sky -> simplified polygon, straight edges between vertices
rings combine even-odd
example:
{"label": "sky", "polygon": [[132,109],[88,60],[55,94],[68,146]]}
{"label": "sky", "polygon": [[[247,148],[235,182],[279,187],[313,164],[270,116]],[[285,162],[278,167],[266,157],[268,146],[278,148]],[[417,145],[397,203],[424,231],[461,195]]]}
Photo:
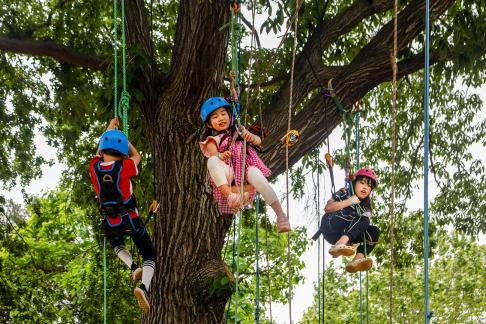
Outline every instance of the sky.
{"label": "sky", "polygon": [[[308,197],[314,190],[310,173],[306,179],[306,197],[299,201],[290,198],[290,221],[293,227],[300,226],[306,226],[309,238],[317,229],[318,219],[321,215],[325,203],[330,196],[330,181],[327,171],[321,178],[320,214],[316,215],[315,205],[308,203],[308,199],[313,199],[313,196]],[[292,303],[293,322],[297,322],[312,304],[314,291],[314,284],[317,280],[317,263],[318,247],[316,243],[311,243],[302,258],[307,267],[302,271],[306,281],[293,289],[295,294]],[[43,174],[41,178],[33,180],[30,185],[24,188],[28,194],[39,194],[55,188],[60,181],[60,170],[65,167],[58,162],[55,148],[49,146],[41,133],[37,131],[35,141],[39,154],[49,160],[54,160],[55,164],[51,166],[45,165],[42,170]],[[272,304],[273,318],[279,323],[289,323],[288,305]],[[423,208],[423,185],[420,185],[413,197],[408,203],[408,208]],[[10,191],[0,190],[2,194],[18,203],[23,203],[21,187],[17,186]],[[333,150],[342,148],[344,144],[341,138],[342,131],[336,128],[330,137],[331,146]],[[273,35],[261,34],[260,39],[264,47],[276,47],[281,40]],[[279,197],[283,197],[285,193],[285,178],[282,174],[273,186]],[[344,172],[336,168],[335,172],[336,186],[341,187],[344,181]],[[486,162],[486,151],[479,146],[474,149],[474,155],[479,157]],[[480,93],[483,103],[486,102],[486,84],[481,88],[473,91]],[[431,180],[429,193],[431,200],[437,193],[437,188]],[[486,108],[483,107],[479,118],[486,119]],[[263,17],[258,17],[256,26],[260,26]],[[245,16],[251,19],[251,14],[243,9]],[[324,250],[329,249],[330,245],[325,243]],[[330,254],[326,254],[326,261],[330,260]],[[485,242],[484,235],[479,241]],[[284,211],[287,203],[283,201]],[[322,160],[324,152],[320,154]],[[338,267],[343,265],[336,263]]]}

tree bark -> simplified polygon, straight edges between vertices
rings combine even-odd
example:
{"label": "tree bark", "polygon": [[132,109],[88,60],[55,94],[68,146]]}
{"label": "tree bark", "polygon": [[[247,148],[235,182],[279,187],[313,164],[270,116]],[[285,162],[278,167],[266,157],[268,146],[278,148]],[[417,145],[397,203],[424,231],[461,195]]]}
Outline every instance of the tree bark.
{"label": "tree bark", "polygon": [[204,130],[199,117],[199,107],[204,98],[217,95],[222,82],[229,32],[217,30],[229,20],[229,10],[224,0],[203,1],[183,0],[180,5],[171,69],[163,88],[159,90],[158,118],[152,129],[154,137],[157,185],[157,197],[161,205],[161,212],[156,221],[154,237],[157,253],[157,267],[153,282],[152,309],[144,321],[148,323],[221,323],[228,294],[209,296],[208,290],[213,279],[225,273],[221,253],[232,218],[220,216],[213,201],[212,192],[207,179],[206,162],[197,144]]}

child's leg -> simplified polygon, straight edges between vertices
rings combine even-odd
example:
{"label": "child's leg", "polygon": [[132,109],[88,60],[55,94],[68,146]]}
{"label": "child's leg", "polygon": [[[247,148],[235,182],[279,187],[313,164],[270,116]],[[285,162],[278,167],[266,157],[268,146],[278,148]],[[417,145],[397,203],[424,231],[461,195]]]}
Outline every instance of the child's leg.
{"label": "child's leg", "polygon": [[114,247],[113,247],[115,254],[130,268],[132,267],[133,261],[132,257],[130,253],[126,248],[124,245],[118,245]]}
{"label": "child's leg", "polygon": [[130,253],[126,248],[124,245],[124,239],[123,235],[122,235],[115,238],[108,238],[109,242],[113,249],[115,254],[130,268],[133,270],[132,268],[134,264],[133,259]]}
{"label": "child's leg", "polygon": [[[366,250],[363,243],[358,247],[357,252],[355,256],[351,262],[346,265],[346,271],[353,273],[361,271],[367,271],[372,268],[373,262],[369,255],[369,254],[373,249],[378,239],[380,234],[380,230],[376,226],[370,225],[364,233],[365,239],[361,234],[361,244],[366,239]],[[366,259],[365,255],[368,256]]]}
{"label": "child's leg", "polygon": [[[366,244],[366,250],[364,244],[362,244],[358,247],[357,252],[357,253],[354,259],[357,260],[361,259],[365,257],[365,255],[369,255],[374,248],[379,238],[381,232],[378,227],[375,226],[371,224],[365,232]],[[362,243],[364,242],[363,238],[362,234],[360,242]]]}
{"label": "child's leg", "polygon": [[370,221],[369,217],[364,216],[360,216],[358,217],[354,217],[350,224],[348,228],[346,229],[345,234],[349,239],[349,243],[359,243],[363,241],[363,234],[370,226]]}
{"label": "child's leg", "polygon": [[[249,166],[247,171],[248,175],[248,181],[255,189],[258,192],[262,195],[265,201],[269,205],[271,205],[274,210],[277,215],[284,213],[278,201],[278,198],[275,192],[270,185],[267,180],[259,169],[253,166]],[[272,205],[275,204],[275,209]],[[278,205],[274,203],[278,203]]]}
{"label": "child's leg", "polygon": [[231,182],[228,178],[232,178],[231,170],[228,165],[227,165],[216,156],[213,156],[208,159],[207,163],[207,167],[211,177],[213,181],[218,188],[223,194],[226,198],[231,192],[231,190],[228,184]]}
{"label": "child's leg", "polygon": [[287,215],[284,212],[276,194],[268,182],[268,181],[259,169],[251,165],[248,169],[248,181],[255,189],[258,192],[262,195],[266,203],[269,204],[276,214],[277,216],[277,224],[279,232],[285,232],[290,231],[290,226]]}
{"label": "child's leg", "polygon": [[151,240],[145,228],[141,223],[140,218],[132,219],[133,224],[136,229],[132,234],[132,239],[137,247],[144,260],[142,271],[142,283],[147,291],[149,291],[151,282],[155,269],[155,264],[156,254]]}

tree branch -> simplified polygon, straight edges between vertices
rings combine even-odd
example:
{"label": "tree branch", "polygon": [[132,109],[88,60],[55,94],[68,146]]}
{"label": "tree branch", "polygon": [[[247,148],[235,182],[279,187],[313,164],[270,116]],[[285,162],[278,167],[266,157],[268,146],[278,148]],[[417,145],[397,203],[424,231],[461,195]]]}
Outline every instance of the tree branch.
{"label": "tree branch", "polygon": [[[378,33],[368,45],[364,47],[348,66],[344,67],[341,73],[337,76],[334,85],[338,96],[346,107],[350,106],[372,89],[381,83],[391,79],[392,74],[390,60],[390,56],[392,45],[392,32],[393,24],[390,20]],[[320,95],[316,95],[309,102],[302,111],[292,118],[292,128],[298,129],[301,134],[301,142],[294,148],[290,149],[289,156],[290,165],[294,164],[309,150],[318,146],[340,122],[342,118],[332,101],[328,98],[324,98]],[[398,51],[402,50],[409,42],[415,38],[424,27],[423,16],[425,9],[423,0],[416,0],[409,4],[398,16]],[[272,135],[266,140],[271,143],[277,140],[285,134],[287,127],[286,114],[282,112],[282,106],[273,106],[271,113],[265,115],[266,121],[265,125],[277,125],[272,128]],[[285,160],[281,158],[285,151],[283,146],[265,155],[264,159],[277,175],[285,169]],[[399,64],[399,78],[419,70],[423,65],[419,54]],[[452,5],[453,0],[431,0],[431,8],[434,14],[439,15]],[[297,92],[305,87],[299,84],[307,81],[304,79],[297,79]],[[436,53],[432,55],[431,63],[435,63],[439,58]],[[301,92],[300,96],[305,97]],[[304,94],[308,95],[309,91]]]}
{"label": "tree branch", "polygon": [[95,70],[105,70],[110,62],[106,59],[98,56],[79,53],[69,48],[52,41],[47,40],[43,41],[30,39],[16,39],[4,36],[0,36],[0,50],[8,52],[31,55],[32,56],[43,56],[50,57],[56,60],[64,62],[72,65]]}
{"label": "tree branch", "polygon": [[[319,86],[319,83],[326,84],[330,78],[336,77],[335,70],[329,67],[322,67],[322,58],[323,51],[329,47],[336,39],[352,30],[358,24],[364,19],[377,13],[390,9],[393,5],[393,1],[389,0],[379,0],[375,1],[363,0],[357,0],[349,7],[341,13],[329,20],[325,20],[317,26],[316,30],[310,37],[299,54],[296,59],[293,95],[293,111],[312,90]],[[273,113],[264,115],[264,125],[273,125],[268,129],[272,132],[281,126],[287,123],[287,113],[283,113],[288,109],[288,105],[290,94],[290,76],[288,75],[286,80],[272,98],[270,105]],[[312,71],[312,67],[318,67],[319,71],[319,82],[316,81]]]}

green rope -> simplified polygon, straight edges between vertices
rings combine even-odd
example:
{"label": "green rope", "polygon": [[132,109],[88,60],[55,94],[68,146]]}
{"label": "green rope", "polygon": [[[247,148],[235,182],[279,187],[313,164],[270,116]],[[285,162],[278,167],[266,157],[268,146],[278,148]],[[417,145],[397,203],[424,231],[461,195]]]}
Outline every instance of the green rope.
{"label": "green rope", "polygon": [[[350,158],[351,135],[352,133],[352,118],[349,113],[345,113],[343,117],[344,121],[346,125],[345,130],[345,149],[346,151],[345,156],[347,165],[345,166],[350,168],[349,164]],[[359,111],[355,117],[355,142],[356,164],[356,169],[359,169],[360,165],[359,155],[360,153],[359,125]],[[359,275],[360,293],[360,323],[363,324],[363,307],[362,300],[363,302],[362,289],[362,275],[360,271]],[[368,323],[369,317],[368,313],[369,307],[368,279],[368,273],[366,273],[366,323]],[[366,236],[363,232],[363,237],[364,253],[366,259],[367,257],[367,249]],[[350,179],[349,180],[349,186],[351,195],[354,195],[354,188]],[[362,211],[359,205],[355,207],[359,217],[363,216],[362,215]]]}
{"label": "green rope", "polygon": [[126,48],[125,25],[125,7],[124,0],[121,1],[121,33],[122,61],[122,91],[120,97],[120,101],[118,101],[118,49],[117,28],[118,24],[116,0],[114,0],[114,28],[113,32],[114,54],[114,105],[115,117],[119,117],[121,119],[123,126],[123,131],[128,137],[128,111],[130,103],[130,95],[127,90],[126,63]]}
{"label": "green rope", "polygon": [[122,20],[121,24],[122,40],[122,58],[123,86],[123,90],[121,94],[119,106],[119,111],[121,108],[122,116],[123,127],[123,131],[128,137],[128,112],[130,99],[130,95],[127,90],[126,73],[126,48],[125,25],[125,0],[121,0],[121,8]]}
{"label": "green rope", "polygon": [[117,74],[118,64],[118,53],[117,48],[118,50],[117,37],[117,0],[114,0],[114,6],[113,4],[114,12],[113,18],[114,24],[113,34],[114,60],[114,113],[115,117],[119,116],[118,107],[118,78]]}
{"label": "green rope", "polygon": [[[240,35],[238,32],[238,21],[239,17],[238,13],[231,9],[230,33],[231,37],[231,60],[232,70],[236,72],[236,87],[237,95],[239,95],[239,79],[240,81],[239,68],[238,42]],[[242,221],[242,211],[239,212],[238,227],[237,229],[238,233],[236,244],[236,264],[235,287],[235,297],[234,301],[235,305],[235,324],[238,320],[239,292],[240,250],[240,244]],[[246,141],[243,141],[243,155],[241,179],[240,192],[241,201],[243,202],[244,194],[245,169],[246,161]],[[239,103],[232,102],[233,115],[238,126],[241,126],[241,122],[238,113],[237,105],[239,105]]]}
{"label": "green rope", "polygon": [[103,250],[104,270],[103,284],[104,286],[104,294],[103,292],[104,298],[104,323],[106,324],[107,320],[107,264],[106,245],[106,235],[104,238]]}
{"label": "green rope", "polygon": [[[125,9],[124,0],[121,1],[121,16],[122,26],[121,30],[122,34],[121,40],[122,44],[122,55],[123,89],[120,98],[120,102],[118,102],[118,50],[117,27],[118,23],[117,12],[117,0],[113,0],[113,20],[114,24],[113,35],[113,42],[114,52],[113,56],[114,64],[114,81],[113,79],[114,87],[113,89],[114,93],[114,116],[122,118],[123,127],[123,131],[128,137],[128,112],[130,96],[126,88],[126,49],[125,26]],[[106,236],[104,237],[103,252],[103,264],[104,268],[103,275],[103,282],[104,290],[103,294],[104,302],[104,323],[107,324],[107,264],[106,241]]]}

